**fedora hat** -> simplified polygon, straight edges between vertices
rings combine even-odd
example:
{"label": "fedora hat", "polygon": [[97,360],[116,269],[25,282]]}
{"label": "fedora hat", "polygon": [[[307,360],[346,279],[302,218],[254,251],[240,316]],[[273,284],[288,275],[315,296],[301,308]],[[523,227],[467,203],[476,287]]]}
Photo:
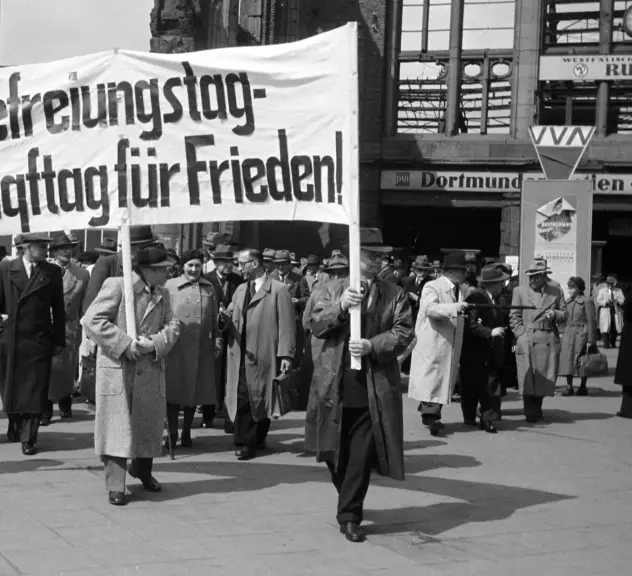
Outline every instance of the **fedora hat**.
{"label": "fedora hat", "polygon": [[318,255],[314,254],[308,254],[307,259],[306,265],[320,265],[321,263],[321,259]]}
{"label": "fedora hat", "polygon": [[612,283],[613,284],[618,282],[618,279],[617,275],[613,274],[609,274],[606,279],[606,283],[608,284]]}
{"label": "fedora hat", "polygon": [[30,233],[22,234],[22,244],[33,243],[44,243],[49,244],[52,242],[52,238],[48,236],[48,235],[44,233],[37,232],[35,233]]}
{"label": "fedora hat", "polygon": [[528,276],[532,276],[536,275],[549,274],[552,272],[548,267],[547,261],[542,258],[535,258],[532,262],[529,268],[524,272]]}
{"label": "fedora hat", "polygon": [[328,265],[324,269],[325,271],[329,271],[345,269],[349,268],[349,262],[347,257],[339,251],[337,254],[333,254],[329,261]]}
{"label": "fedora hat", "polygon": [[[511,265],[504,263],[494,262],[496,263],[489,264],[489,266],[492,266],[502,271],[508,275],[509,276],[511,276],[513,269]],[[483,266],[486,267],[488,266]]]}
{"label": "fedora hat", "polygon": [[276,263],[280,263],[291,262],[292,258],[290,252],[287,250],[280,250],[276,252],[275,253],[274,262]]}
{"label": "fedora hat", "polygon": [[117,253],[117,244],[115,239],[111,238],[106,238],[102,241],[101,245],[95,248],[94,251],[98,253],[107,254],[113,254]]}
{"label": "fedora hat", "polygon": [[95,263],[99,257],[99,254],[95,251],[85,251],[80,253],[78,257],[78,261],[81,263],[87,262],[88,263]]}
{"label": "fedora hat", "polygon": [[426,270],[432,268],[429,261],[428,256],[424,255],[417,255],[415,260],[412,264],[412,268],[420,270]]}
{"label": "fedora hat", "polygon": [[214,247],[219,245],[223,245],[227,244],[227,239],[225,235],[221,233],[217,232],[209,232],[203,240],[203,244],[206,246],[210,246]]}
{"label": "fedora hat", "polygon": [[79,243],[75,240],[69,237],[66,233],[62,231],[63,232],[56,232],[51,236],[50,249],[54,249],[69,246],[74,246]]}
{"label": "fedora hat", "polygon": [[171,267],[177,262],[170,257],[168,252],[163,244],[156,244],[138,250],[135,261],[135,264],[139,267]]}
{"label": "fedora hat", "polygon": [[263,260],[265,262],[273,262],[275,258],[276,251],[273,249],[269,248],[265,248],[262,254]]}
{"label": "fedora hat", "polygon": [[158,237],[154,235],[151,229],[151,226],[145,225],[140,226],[134,226],[130,228],[130,244],[152,244],[158,242]]}
{"label": "fedora hat", "polygon": [[296,257],[296,255],[294,252],[290,252],[290,256],[292,265],[297,266],[300,264]]}
{"label": "fedora hat", "polygon": [[477,281],[482,284],[489,283],[497,283],[504,282],[510,278],[510,274],[507,273],[497,266],[492,266],[485,267],[481,270],[481,274],[477,277]]}
{"label": "fedora hat", "polygon": [[453,252],[445,255],[442,268],[445,270],[456,269],[467,270],[466,259],[466,255],[462,252]]}
{"label": "fedora hat", "polygon": [[211,256],[213,260],[228,260],[232,261],[234,257],[233,249],[228,245],[222,244],[217,246]]}
{"label": "fedora hat", "polygon": [[22,246],[23,242],[23,234],[18,234],[14,236],[14,247],[18,248]]}
{"label": "fedora hat", "polygon": [[[384,253],[392,253],[393,247],[384,245],[381,230],[378,228],[360,227],[360,243],[361,249],[369,251]],[[349,245],[348,243],[344,245],[347,249]]]}

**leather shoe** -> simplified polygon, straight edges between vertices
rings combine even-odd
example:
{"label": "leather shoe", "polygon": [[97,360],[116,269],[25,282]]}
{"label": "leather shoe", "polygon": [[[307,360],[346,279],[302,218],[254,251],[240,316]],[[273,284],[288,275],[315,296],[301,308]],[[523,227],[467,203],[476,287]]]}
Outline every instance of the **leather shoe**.
{"label": "leather shoe", "polygon": [[239,451],[238,456],[237,454],[237,459],[241,461],[245,461],[253,459],[256,455],[256,451],[252,448],[246,447],[242,447]]}
{"label": "leather shoe", "polygon": [[346,522],[341,524],[340,525],[340,531],[345,537],[348,541],[355,543],[360,543],[365,541],[366,539],[364,532],[361,527],[357,523],[353,522]]}
{"label": "leather shoe", "polygon": [[46,427],[50,425],[51,419],[50,417],[41,417],[39,426],[42,427]]}
{"label": "leather shoe", "polygon": [[587,387],[585,386],[580,386],[577,390],[576,392],[576,396],[587,396],[588,394]]}
{"label": "leather shoe", "polygon": [[30,456],[34,456],[37,452],[37,451],[34,445],[30,443],[26,442],[22,443],[22,451],[23,455]]}
{"label": "leather shoe", "polygon": [[464,419],[464,424],[467,426],[476,427],[477,425],[477,424],[476,420],[468,419]]}
{"label": "leather shoe", "polygon": [[162,489],[160,483],[151,475],[148,477],[140,478],[133,473],[131,465],[127,472],[131,475],[130,476],[136,479],[140,480],[145,490],[152,492],[161,492]]}
{"label": "leather shoe", "polygon": [[632,416],[627,415],[621,411],[618,411],[616,414],[617,417],[629,419],[632,418]]}
{"label": "leather shoe", "polygon": [[480,423],[480,429],[486,431],[487,433],[496,434],[497,430],[493,423],[490,421],[485,421],[481,420]]}
{"label": "leather shoe", "polygon": [[123,506],[127,504],[127,500],[125,494],[121,492],[116,492],[110,491],[108,496],[108,500],[111,505],[118,506]]}
{"label": "leather shoe", "polygon": [[431,435],[434,436],[438,436],[439,432],[441,429],[439,421],[435,421],[429,425],[429,430]]}
{"label": "leather shoe", "polygon": [[72,417],[72,410],[67,410],[69,411],[61,412],[60,414],[60,418],[63,419],[68,419]]}
{"label": "leather shoe", "polygon": [[202,420],[200,427],[205,429],[209,429],[213,428],[213,422],[208,420]]}
{"label": "leather shoe", "polygon": [[186,433],[187,432],[182,432],[181,437],[181,446],[184,447],[189,448],[193,446],[192,440],[190,432]]}

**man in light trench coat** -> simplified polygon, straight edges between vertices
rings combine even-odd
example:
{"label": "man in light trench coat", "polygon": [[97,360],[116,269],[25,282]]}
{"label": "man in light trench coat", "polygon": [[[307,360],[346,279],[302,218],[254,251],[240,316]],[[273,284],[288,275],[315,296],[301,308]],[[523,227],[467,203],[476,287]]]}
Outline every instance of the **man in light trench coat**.
{"label": "man in light trench coat", "polygon": [[412,353],[408,397],[420,402],[418,409],[421,413],[423,424],[427,426],[433,436],[437,436],[443,425],[441,421],[442,405],[449,405],[458,373],[464,326],[464,318],[459,315],[470,307],[464,300],[467,295],[461,287],[465,279],[467,268],[464,253],[458,252],[445,255],[442,277],[425,284],[422,292],[416,326],[417,343]]}
{"label": "man in light trench coat", "polygon": [[239,253],[238,264],[246,283],[240,285],[235,291],[231,305],[231,324],[228,329],[229,347],[227,363],[227,378],[225,406],[230,419],[234,424],[234,440],[235,454],[239,460],[248,460],[256,456],[256,450],[264,448],[270,425],[270,419],[274,414],[273,380],[281,373],[291,370],[296,344],[296,326],[294,309],[289,291],[284,284],[266,275],[261,251],[247,248]]}
{"label": "man in light trench coat", "polygon": [[559,366],[561,347],[558,326],[566,320],[566,304],[562,288],[547,277],[550,272],[546,260],[536,258],[526,272],[528,284],[522,284],[513,290],[512,306],[532,307],[535,309],[512,309],[510,313],[510,325],[516,340],[515,349],[519,387],[523,397],[524,412],[527,422],[534,423],[542,419],[542,404],[545,396],[554,396]]}
{"label": "man in light trench coat", "polygon": [[137,251],[133,283],[136,323],[138,337],[134,341],[127,333],[123,277],[108,278],[81,320],[87,334],[98,346],[96,382],[95,452],[103,457],[105,468],[105,480],[111,505],[126,505],[125,488],[126,460],[132,458],[129,475],[140,480],[146,490],[156,492],[162,488],[152,474],[153,457],[160,456],[166,406],[164,358],[172,350],[179,336],[180,324],[171,311],[169,292],[163,286],[173,263],[163,246],[152,246]]}

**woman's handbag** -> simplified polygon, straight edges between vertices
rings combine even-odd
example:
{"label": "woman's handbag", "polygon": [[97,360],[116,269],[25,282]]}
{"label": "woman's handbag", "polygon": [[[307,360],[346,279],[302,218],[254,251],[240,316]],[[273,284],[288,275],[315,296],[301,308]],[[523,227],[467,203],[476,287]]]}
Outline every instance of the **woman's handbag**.
{"label": "woman's handbag", "polygon": [[93,356],[82,356],[80,361],[82,368],[81,376],[79,384],[79,391],[83,397],[91,403],[95,403],[96,391],[96,356],[92,355]]}
{"label": "woman's handbag", "polygon": [[579,377],[588,377],[606,374],[608,370],[608,364],[606,356],[598,351],[597,346],[592,346],[585,355],[579,357],[578,362],[578,373]]}
{"label": "woman's handbag", "polygon": [[273,380],[274,409],[273,411],[274,417],[279,418],[291,411],[298,411],[300,403],[300,393],[301,373],[299,368],[283,373]]}

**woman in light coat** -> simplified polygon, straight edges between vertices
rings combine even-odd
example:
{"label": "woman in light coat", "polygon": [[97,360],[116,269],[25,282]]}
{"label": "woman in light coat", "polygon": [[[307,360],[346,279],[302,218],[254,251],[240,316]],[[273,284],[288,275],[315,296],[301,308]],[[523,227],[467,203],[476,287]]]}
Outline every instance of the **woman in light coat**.
{"label": "woman in light coat", "polygon": [[591,298],[585,296],[585,283],[583,279],[578,277],[571,277],[568,282],[569,299],[566,303],[567,318],[561,342],[560,369],[558,375],[567,377],[567,389],[561,395],[566,396],[573,396],[576,392],[577,396],[587,396],[587,377],[582,377],[577,392],[573,389],[573,377],[578,374],[578,364],[580,357],[586,354],[588,348],[596,344],[596,317],[594,305]]}
{"label": "woman in light coat", "polygon": [[199,249],[183,252],[181,260],[184,273],[177,278],[169,279],[164,287],[171,293],[171,305],[175,316],[181,323],[180,338],[166,361],[167,415],[171,446],[177,442],[179,409],[183,407],[184,417],[180,444],[184,447],[192,447],[191,428],[197,405],[210,406],[215,404],[216,386],[215,364],[216,346],[218,335],[218,308],[213,285],[202,276],[204,254]]}
{"label": "woman in light coat", "polygon": [[127,333],[124,281],[121,277],[108,278],[83,317],[81,322],[88,337],[97,344],[96,380],[95,452],[102,457],[110,505],[126,505],[125,488],[126,460],[133,459],[129,471],[131,476],[140,480],[147,491],[158,492],[162,487],[152,475],[153,458],[162,455],[161,439],[164,427],[165,405],[165,381],[164,360],[176,343],[180,330],[180,323],[173,315],[168,291],[163,288],[171,263],[163,246],[159,245],[137,251],[137,267],[132,275],[137,336],[134,340]]}

